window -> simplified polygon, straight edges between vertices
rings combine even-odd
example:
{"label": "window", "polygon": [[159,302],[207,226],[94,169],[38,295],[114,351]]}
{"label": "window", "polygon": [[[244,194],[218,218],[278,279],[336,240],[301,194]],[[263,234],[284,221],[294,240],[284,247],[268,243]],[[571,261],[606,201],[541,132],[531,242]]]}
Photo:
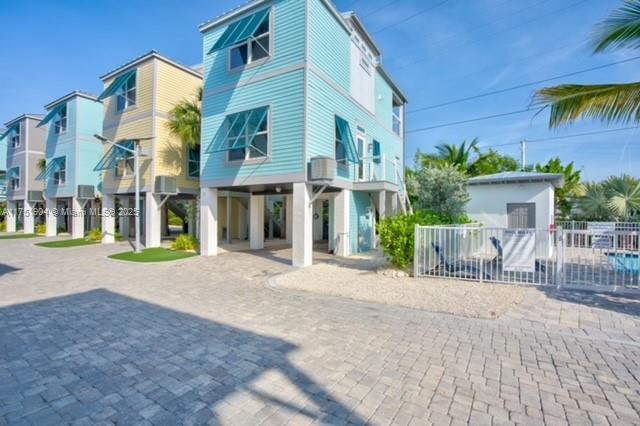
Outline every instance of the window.
{"label": "window", "polygon": [[371,74],[371,65],[367,59],[363,56],[361,56],[360,63],[361,67],[364,69],[367,74]]}
{"label": "window", "polygon": [[394,133],[400,136],[403,130],[402,127],[403,105],[401,101],[395,97],[393,98],[392,113],[392,128]]}
{"label": "window", "polygon": [[13,191],[19,190],[20,188],[20,168],[18,167],[13,167],[9,172],[9,178],[8,187]]}
{"label": "window", "polygon": [[55,134],[60,134],[66,132],[67,128],[67,107],[68,106],[64,105],[57,114],[53,124]]}
{"label": "window", "polygon": [[229,48],[229,69],[233,70],[267,58],[270,56],[270,14],[266,14],[261,23],[254,32],[253,35],[246,40]]}
{"label": "window", "polygon": [[12,148],[16,148],[20,146],[20,140],[21,142],[20,133],[20,128],[21,128],[20,124],[17,124],[11,133],[10,141]]}
{"label": "window", "polygon": [[59,157],[53,160],[56,164],[57,168],[55,172],[54,170],[53,177],[53,184],[58,185],[64,185],[66,181],[66,157]]}
{"label": "window", "polygon": [[189,147],[188,150],[187,167],[188,177],[193,177],[197,178],[201,174],[199,173],[200,165],[200,144],[195,147]]}
{"label": "window", "polygon": [[136,85],[136,77],[137,73],[133,73],[128,79],[126,83],[117,91],[117,102],[116,107],[117,111],[122,111],[128,108],[136,105],[137,98]]}
{"label": "window", "polygon": [[257,109],[246,111],[231,115],[227,117],[227,128],[226,145],[228,150],[227,159],[229,162],[263,158],[268,157],[269,149],[269,107],[263,107]]}
{"label": "window", "polygon": [[[117,150],[117,159],[115,163],[115,175],[119,177],[131,177],[134,173],[134,162],[135,162],[133,153],[125,150],[116,148]],[[135,143],[131,141],[117,143],[127,148],[134,149]]]}
{"label": "window", "polygon": [[340,121],[336,120],[335,127],[335,156],[336,162],[340,165],[347,165],[348,159],[347,160],[346,143],[347,142],[345,139],[342,131],[339,126],[339,122]]}

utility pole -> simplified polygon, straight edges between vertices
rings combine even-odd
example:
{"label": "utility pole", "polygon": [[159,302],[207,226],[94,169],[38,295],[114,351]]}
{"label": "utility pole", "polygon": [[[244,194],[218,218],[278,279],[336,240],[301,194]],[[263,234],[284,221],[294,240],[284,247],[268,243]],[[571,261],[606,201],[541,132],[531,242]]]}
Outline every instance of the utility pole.
{"label": "utility pole", "polygon": [[521,170],[524,171],[525,171],[526,165],[526,140],[522,140],[520,144],[521,144]]}

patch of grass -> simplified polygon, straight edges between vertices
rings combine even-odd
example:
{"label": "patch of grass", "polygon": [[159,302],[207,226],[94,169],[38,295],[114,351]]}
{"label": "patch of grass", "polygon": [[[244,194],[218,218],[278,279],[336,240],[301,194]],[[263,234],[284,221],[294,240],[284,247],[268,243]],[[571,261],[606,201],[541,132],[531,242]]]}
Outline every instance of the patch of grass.
{"label": "patch of grass", "polygon": [[18,239],[35,238],[40,236],[36,234],[31,234],[15,233],[17,234],[4,235],[0,235],[0,240]]}
{"label": "patch of grass", "polygon": [[56,241],[52,241],[35,244],[40,247],[53,248],[66,248],[99,244],[95,241],[87,240],[82,238],[80,239],[71,239]]}
{"label": "patch of grass", "polygon": [[198,254],[192,252],[176,251],[163,248],[150,248],[142,250],[142,253],[137,254],[131,251],[120,253],[109,256],[109,258],[133,262],[147,263],[154,262],[163,262],[179,260],[195,256]]}

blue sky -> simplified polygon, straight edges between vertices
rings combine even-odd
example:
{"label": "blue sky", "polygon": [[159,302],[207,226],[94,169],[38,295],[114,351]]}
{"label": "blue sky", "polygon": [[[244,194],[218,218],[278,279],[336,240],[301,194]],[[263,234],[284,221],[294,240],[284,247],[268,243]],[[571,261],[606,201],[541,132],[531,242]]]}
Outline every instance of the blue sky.
{"label": "blue sky", "polygon": [[[632,50],[593,55],[589,41],[595,24],[621,4],[619,0],[337,0],[340,11],[353,10],[359,14],[383,51],[383,63],[410,99],[408,111],[423,107],[605,64],[640,55]],[[24,112],[41,113],[43,105],[75,89],[98,93],[102,87],[98,76],[153,48],[190,66],[202,62],[201,37],[197,29],[199,24],[237,5],[239,0],[158,0],[152,3],[146,0],[112,1],[32,1],[26,2],[1,2],[0,11],[4,24],[0,55],[5,61],[0,70],[0,121],[5,122]],[[622,127],[616,124],[606,127],[597,123],[585,123],[553,131],[547,129],[548,113],[528,113],[413,133],[407,138],[407,160],[412,162],[415,150],[430,151],[438,142],[456,143],[478,137],[484,147],[500,145],[501,152],[519,157],[519,140],[545,138]],[[635,130],[528,144],[527,162],[544,162],[556,154],[566,161],[575,161],[589,180],[623,172],[636,174],[640,164],[640,132]],[[407,128],[409,130],[528,108],[534,88],[529,87],[497,95],[408,115]],[[593,83],[633,81],[640,75],[639,60],[552,82]]]}

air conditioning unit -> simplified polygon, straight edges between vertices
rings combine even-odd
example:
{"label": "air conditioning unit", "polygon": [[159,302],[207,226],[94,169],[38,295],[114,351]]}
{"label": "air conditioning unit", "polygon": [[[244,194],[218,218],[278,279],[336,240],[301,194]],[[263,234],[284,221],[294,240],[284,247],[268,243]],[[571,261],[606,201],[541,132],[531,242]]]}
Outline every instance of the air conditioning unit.
{"label": "air conditioning unit", "polygon": [[78,185],[77,190],[77,197],[80,199],[94,199],[95,197],[95,187],[92,185]]}
{"label": "air conditioning unit", "polygon": [[311,159],[310,164],[311,164],[310,177],[310,181],[327,181],[329,182],[334,180],[336,176],[336,162],[334,158],[323,156],[319,156]]}
{"label": "air conditioning unit", "polygon": [[177,194],[177,182],[175,177],[167,176],[157,176],[155,182],[155,194],[162,194],[166,195],[171,194]]}
{"label": "air conditioning unit", "polygon": [[37,202],[42,202],[44,199],[43,195],[43,191],[28,190],[27,195],[27,201],[36,203]]}

